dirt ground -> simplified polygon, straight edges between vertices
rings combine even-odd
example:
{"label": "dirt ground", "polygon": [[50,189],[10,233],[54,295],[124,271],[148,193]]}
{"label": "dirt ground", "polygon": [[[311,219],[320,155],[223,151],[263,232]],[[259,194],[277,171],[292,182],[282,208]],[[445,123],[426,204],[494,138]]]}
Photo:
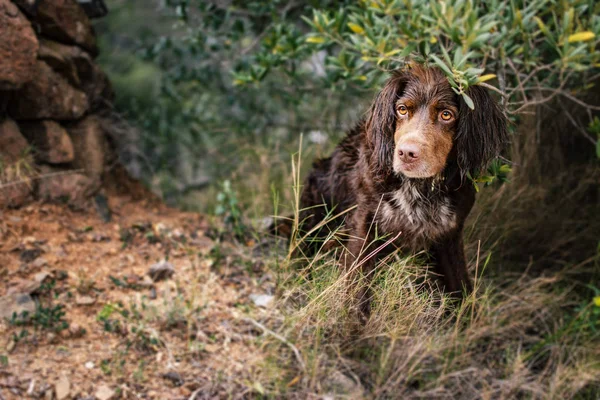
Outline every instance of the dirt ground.
{"label": "dirt ground", "polygon": [[[135,202],[125,198],[110,198],[109,204],[113,214],[111,222],[104,222],[93,207],[85,211],[72,210],[66,205],[35,204],[22,209],[0,211],[0,298],[4,299],[2,312],[12,316],[0,322],[0,399],[42,398],[47,399],[189,399],[246,397],[256,390],[252,377],[260,368],[263,331],[252,320],[259,321],[272,311],[273,278],[258,259],[252,256],[256,244],[252,239],[241,245],[219,239],[218,229],[202,215],[183,212],[147,202]],[[19,296],[26,313],[10,302]],[[159,270],[152,279],[148,274],[152,265]]]}

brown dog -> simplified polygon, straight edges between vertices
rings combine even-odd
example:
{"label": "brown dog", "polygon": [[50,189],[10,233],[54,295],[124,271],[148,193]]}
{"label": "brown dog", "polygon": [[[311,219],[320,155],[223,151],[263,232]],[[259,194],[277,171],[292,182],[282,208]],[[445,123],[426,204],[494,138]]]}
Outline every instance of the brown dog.
{"label": "brown dog", "polygon": [[[464,255],[462,234],[464,223],[475,201],[475,189],[466,176],[475,176],[494,158],[498,156],[507,139],[507,120],[486,89],[479,86],[469,87],[468,94],[476,105],[472,111],[452,89],[443,73],[438,69],[413,66],[404,70],[394,72],[372,105],[368,118],[357,125],[338,146],[329,158],[317,160],[305,184],[301,198],[303,230],[309,232],[319,225],[333,208],[337,212],[357,206],[344,217],[348,234],[345,262],[347,270],[359,266],[366,277],[370,275],[377,259],[398,247],[413,252],[425,249],[431,255],[437,272],[442,278],[445,290],[458,296],[472,289]],[[360,308],[367,316],[370,311],[368,289],[361,291]],[[376,241],[375,232],[384,239]],[[328,232],[321,228],[321,237]]]}

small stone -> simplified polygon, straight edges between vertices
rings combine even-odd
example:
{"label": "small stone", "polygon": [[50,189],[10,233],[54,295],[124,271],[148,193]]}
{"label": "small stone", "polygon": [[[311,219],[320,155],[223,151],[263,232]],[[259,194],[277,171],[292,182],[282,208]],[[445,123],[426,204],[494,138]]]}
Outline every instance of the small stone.
{"label": "small stone", "polygon": [[[47,278],[51,276],[51,274],[45,270],[34,275],[34,279],[36,282],[43,283]],[[39,258],[42,260],[43,260],[43,258]]]}
{"label": "small stone", "polygon": [[67,271],[63,270],[56,270],[54,271],[56,279],[56,280],[61,281],[68,279],[69,275]]}
{"label": "small stone", "polygon": [[80,295],[76,296],[76,304],[79,305],[87,306],[91,305],[95,303],[96,299],[90,296],[84,296],[86,295],[78,296]]}
{"label": "small stone", "polygon": [[106,385],[101,385],[97,390],[95,393],[95,397],[99,400],[110,400],[115,398],[115,396],[116,392]]}
{"label": "small stone", "polygon": [[37,268],[41,268],[47,265],[48,263],[48,262],[45,258],[41,257],[39,258],[38,258],[32,263],[31,264],[32,267]]}
{"label": "small stone", "polygon": [[274,296],[273,295],[261,294],[251,294],[249,297],[257,307],[267,308],[272,302],[274,298]]}
{"label": "small stone", "polygon": [[184,381],[184,380],[179,373],[174,371],[170,371],[162,375],[162,377],[166,380],[171,381],[174,386],[179,386],[183,385]]}
{"label": "small stone", "polygon": [[68,330],[68,333],[71,338],[80,338],[84,336],[86,332],[84,328],[77,324],[71,324]]}
{"label": "small stone", "polygon": [[57,342],[58,338],[57,334],[53,332],[48,332],[46,336],[47,341],[52,344]]}
{"label": "small stone", "polygon": [[154,281],[148,276],[144,276],[143,279],[136,282],[136,285],[143,288],[150,288],[154,287]]}
{"label": "small stone", "polygon": [[352,379],[339,371],[334,371],[328,378],[328,384],[330,385],[330,389],[334,390],[336,392],[351,394],[360,394],[364,393],[364,389],[361,384]]}
{"label": "small stone", "polygon": [[25,263],[29,263],[33,261],[41,255],[42,251],[37,248],[33,248],[35,249],[28,249],[21,252],[20,256],[20,260]]}
{"label": "small stone", "polygon": [[17,290],[13,293],[21,293],[28,294],[32,295],[37,293],[41,286],[41,281],[33,281],[25,280],[21,282],[20,282],[16,289]]}
{"label": "small stone", "polygon": [[86,362],[84,366],[85,366],[86,369],[93,369],[95,366],[93,362],[91,361],[87,362]]}
{"label": "small stone", "polygon": [[63,375],[58,381],[55,385],[55,389],[56,399],[59,400],[63,400],[68,398],[70,393],[70,382],[67,377]]}
{"label": "small stone", "polygon": [[6,348],[6,352],[10,354],[15,348],[17,343],[14,339],[11,339],[8,344]]}
{"label": "small stone", "polygon": [[165,260],[163,260],[151,266],[148,272],[148,276],[155,282],[156,282],[168,279],[174,275],[175,271],[174,266],[170,263]]}
{"label": "small stone", "polygon": [[28,317],[35,313],[36,305],[30,295],[25,293],[16,293],[0,297],[0,317],[4,319],[12,319],[13,315],[16,314],[18,320],[26,319],[22,314],[26,312]]}

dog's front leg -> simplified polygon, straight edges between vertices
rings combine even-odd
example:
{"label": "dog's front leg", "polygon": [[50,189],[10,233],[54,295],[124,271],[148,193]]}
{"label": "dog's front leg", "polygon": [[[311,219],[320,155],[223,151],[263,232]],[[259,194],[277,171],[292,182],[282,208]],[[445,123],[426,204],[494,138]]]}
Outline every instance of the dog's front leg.
{"label": "dog's front leg", "polygon": [[372,253],[373,238],[369,235],[363,220],[357,222],[359,223],[354,225],[355,229],[349,230],[355,234],[348,242],[343,257],[344,273],[346,277],[348,298],[352,310],[357,311],[358,317],[363,324],[368,320],[371,312],[371,291],[370,287],[374,268],[376,264],[376,255]]}
{"label": "dog's front leg", "polygon": [[435,244],[431,251],[435,264],[435,270],[440,276],[443,282],[444,290],[449,293],[458,298],[462,298],[465,294],[470,294],[473,288],[468,274],[463,242],[462,237],[462,230],[460,230],[441,241]]}

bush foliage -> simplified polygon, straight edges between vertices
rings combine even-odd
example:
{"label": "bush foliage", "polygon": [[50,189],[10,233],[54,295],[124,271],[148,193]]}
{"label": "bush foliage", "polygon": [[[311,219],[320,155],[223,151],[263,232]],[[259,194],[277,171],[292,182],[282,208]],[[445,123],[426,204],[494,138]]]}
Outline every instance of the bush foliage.
{"label": "bush foliage", "polygon": [[[597,81],[600,62],[600,4],[592,0],[476,1],[381,0],[367,1],[234,1],[226,5],[212,1],[170,0],[158,12],[150,13],[143,2],[113,0],[111,17],[99,27],[110,56],[104,56],[104,62],[118,88],[119,106],[145,133],[140,139],[147,177],[161,171],[167,192],[176,189],[173,178],[179,182],[179,190],[193,184],[199,169],[213,180],[225,179],[237,166],[227,155],[239,148],[240,139],[247,144],[276,147],[301,133],[316,131],[337,137],[359,117],[373,94],[386,78],[386,72],[412,62],[435,64],[444,71],[455,91],[474,107],[465,92],[470,85],[483,84],[496,91],[507,112],[516,120],[517,115],[556,98],[593,112],[600,109],[583,101],[583,97]],[[576,121],[577,128],[600,153],[599,128],[590,115],[588,121]],[[122,40],[117,33],[124,25],[137,36],[134,42]],[[130,23],[141,14],[154,24]],[[191,171],[182,171],[182,164],[196,164]],[[503,175],[497,167],[494,174]]]}

